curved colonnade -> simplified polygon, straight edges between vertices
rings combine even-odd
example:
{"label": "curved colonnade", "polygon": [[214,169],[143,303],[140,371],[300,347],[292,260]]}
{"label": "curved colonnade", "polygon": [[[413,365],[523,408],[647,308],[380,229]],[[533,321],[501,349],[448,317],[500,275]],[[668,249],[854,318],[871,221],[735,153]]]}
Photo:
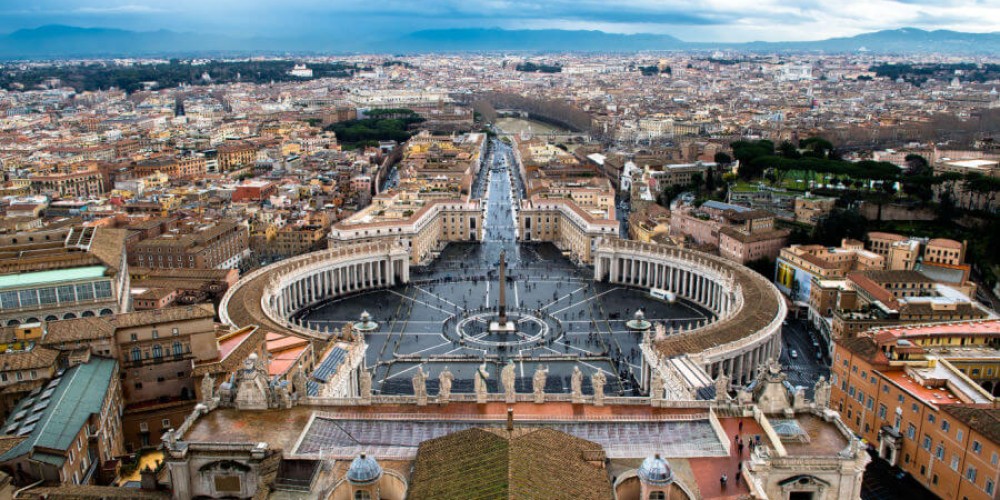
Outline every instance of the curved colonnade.
{"label": "curved colonnade", "polygon": [[235,327],[255,325],[277,332],[285,332],[312,339],[327,340],[330,333],[309,329],[291,318],[298,311],[317,302],[367,290],[394,286],[409,282],[409,252],[400,242],[345,245],[334,249],[308,253],[272,264],[248,274],[227,291],[219,305],[219,315],[222,323]]}
{"label": "curved colonnade", "polygon": [[743,266],[716,256],[676,247],[622,240],[613,240],[600,243],[595,252],[595,280],[642,288],[656,288],[673,292],[679,297],[708,309],[716,319],[689,330],[669,331],[667,336],[643,345],[644,367],[642,381],[647,385],[653,366],[664,376],[663,360],[686,355],[713,379],[726,375],[734,386],[748,383],[759,365],[771,357],[777,357],[780,351],[780,328],[787,312],[787,305],[776,287],[763,277]]}

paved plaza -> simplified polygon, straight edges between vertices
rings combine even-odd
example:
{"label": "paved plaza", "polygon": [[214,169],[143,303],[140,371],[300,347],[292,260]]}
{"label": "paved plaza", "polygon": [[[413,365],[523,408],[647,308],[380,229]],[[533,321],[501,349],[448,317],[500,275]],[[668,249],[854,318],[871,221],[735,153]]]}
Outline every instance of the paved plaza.
{"label": "paved plaza", "polygon": [[[498,144],[476,182],[483,186],[486,208],[483,242],[449,243],[429,265],[412,268],[410,284],[343,297],[313,307],[300,315],[314,329],[334,331],[368,311],[380,327],[368,335],[367,366],[374,367],[374,393],[388,394],[412,393],[411,377],[420,365],[428,375],[427,386],[431,395],[437,392],[437,376],[446,367],[454,376],[453,393],[473,393],[473,374],[480,363],[487,362],[489,391],[498,393],[499,371],[510,359],[516,364],[517,392],[530,393],[535,369],[540,365],[549,369],[545,392],[570,393],[570,377],[575,365],[584,373],[583,393],[591,394],[590,375],[601,369],[607,378],[606,395],[636,395],[640,363],[639,343],[641,334],[629,331],[625,323],[641,308],[649,321],[677,328],[709,318],[708,310],[679,300],[673,304],[650,297],[647,291],[594,282],[592,269],[575,265],[550,243],[518,243],[515,222],[516,197],[512,186],[520,182],[510,171],[509,151]],[[501,286],[505,290],[507,310],[518,331],[504,334],[489,331],[490,320],[495,318]],[[498,272],[501,250],[506,254],[507,276],[502,286]]]}

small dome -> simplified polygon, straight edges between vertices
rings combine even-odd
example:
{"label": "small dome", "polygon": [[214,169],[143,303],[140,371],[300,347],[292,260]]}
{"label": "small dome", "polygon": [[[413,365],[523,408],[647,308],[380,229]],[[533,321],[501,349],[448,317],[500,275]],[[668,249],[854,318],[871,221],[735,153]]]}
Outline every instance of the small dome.
{"label": "small dome", "polygon": [[367,322],[371,320],[371,316],[369,312],[365,310],[361,314],[360,318],[362,322]]}
{"label": "small dome", "polygon": [[657,453],[655,456],[646,458],[638,470],[638,475],[643,482],[656,485],[665,485],[674,482],[674,477],[670,464]]}
{"label": "small dome", "polygon": [[644,320],[645,316],[644,312],[640,309],[634,313],[634,316],[635,320],[640,321]]}
{"label": "small dome", "polygon": [[374,483],[380,479],[382,475],[382,469],[374,458],[368,457],[364,454],[362,454],[353,460],[348,470],[346,475],[349,482],[355,485],[361,485]]}

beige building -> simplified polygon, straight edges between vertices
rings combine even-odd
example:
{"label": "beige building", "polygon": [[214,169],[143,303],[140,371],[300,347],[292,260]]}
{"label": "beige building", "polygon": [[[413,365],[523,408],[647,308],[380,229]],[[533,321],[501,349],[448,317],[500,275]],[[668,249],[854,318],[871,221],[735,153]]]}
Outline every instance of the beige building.
{"label": "beige building", "polygon": [[464,201],[458,199],[429,201],[416,198],[412,193],[392,191],[375,197],[370,206],[350,217],[333,225],[329,235],[329,247],[334,248],[350,244],[387,241],[392,242],[399,241],[409,249],[412,263],[426,262],[449,241],[478,241],[482,239],[483,223],[483,214],[478,200]]}

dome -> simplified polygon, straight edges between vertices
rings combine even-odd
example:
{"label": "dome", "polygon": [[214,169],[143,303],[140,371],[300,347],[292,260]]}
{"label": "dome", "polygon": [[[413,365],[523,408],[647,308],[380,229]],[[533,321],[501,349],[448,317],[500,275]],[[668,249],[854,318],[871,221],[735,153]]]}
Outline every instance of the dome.
{"label": "dome", "polygon": [[382,475],[382,470],[380,466],[374,458],[368,457],[364,454],[362,454],[353,460],[348,470],[346,475],[349,482],[356,485],[361,485],[373,483],[379,480]]}
{"label": "dome", "polygon": [[674,476],[671,468],[668,462],[658,454],[653,457],[646,458],[638,470],[638,475],[643,482],[655,485],[665,485],[674,482]]}
{"label": "dome", "polygon": [[641,321],[644,320],[645,316],[644,312],[640,309],[634,313],[634,317],[637,321]]}

